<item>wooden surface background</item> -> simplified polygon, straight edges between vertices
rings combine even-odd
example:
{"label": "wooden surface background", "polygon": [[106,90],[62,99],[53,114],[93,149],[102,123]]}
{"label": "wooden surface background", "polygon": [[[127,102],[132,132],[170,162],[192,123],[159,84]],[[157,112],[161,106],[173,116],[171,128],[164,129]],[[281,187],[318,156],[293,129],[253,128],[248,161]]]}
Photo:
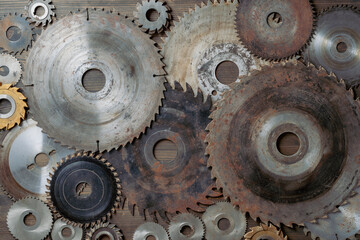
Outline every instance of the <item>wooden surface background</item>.
{"label": "wooden surface background", "polygon": [[[135,0],[53,0],[53,3],[56,7],[56,14],[57,18],[61,18],[71,11],[88,7],[92,7],[114,9],[124,15],[132,17],[137,1]],[[127,204],[123,202],[122,207],[113,217],[110,222],[117,224],[124,234],[126,240],[132,239],[132,235],[137,226],[144,222],[144,218],[135,213],[134,217],[127,208]],[[7,211],[13,202],[5,195],[0,192],[0,239],[13,239],[7,228],[6,221]],[[166,0],[167,4],[171,7],[173,20],[177,20],[190,8],[194,8],[194,5],[203,2],[200,0]],[[28,1],[22,0],[0,0],[0,17],[10,12],[24,13],[24,8]],[[325,8],[339,4],[351,4],[360,7],[360,0],[313,0],[314,4],[318,12]],[[165,142],[156,149],[155,154],[158,158],[167,159],[176,154],[173,147],[170,142]],[[282,227],[290,240],[297,239],[312,239],[308,236],[305,236],[300,228],[291,229],[286,227]],[[219,73],[225,81],[230,80],[232,73],[230,66],[226,66]],[[283,145],[284,151],[292,151],[296,142],[293,138],[289,138]],[[25,52],[18,57],[24,67],[24,62],[27,56],[27,52]],[[96,88],[96,81],[90,81],[90,87]],[[256,224],[251,218],[248,223],[250,227]],[[160,222],[165,227],[167,227],[166,223]],[[160,41],[158,37],[153,40]],[[92,79],[97,78],[96,73]]]}

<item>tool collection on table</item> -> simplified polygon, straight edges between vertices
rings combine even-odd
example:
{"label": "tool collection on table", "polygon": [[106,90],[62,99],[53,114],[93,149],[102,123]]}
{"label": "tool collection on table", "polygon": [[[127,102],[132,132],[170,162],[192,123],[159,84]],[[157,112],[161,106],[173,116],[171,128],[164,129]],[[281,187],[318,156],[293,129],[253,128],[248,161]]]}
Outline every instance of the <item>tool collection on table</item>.
{"label": "tool collection on table", "polygon": [[[7,207],[7,226],[14,238],[21,240],[79,240],[83,239],[190,240],[289,239],[281,228],[299,226],[312,237],[329,240],[354,239],[360,230],[359,166],[360,162],[360,105],[354,88],[360,84],[360,13],[355,7],[344,5],[329,8],[317,14],[310,0],[270,0],[210,1],[196,6],[177,21],[172,21],[170,6],[159,0],[146,0],[134,4],[134,15],[129,17],[110,9],[87,8],[74,11],[55,20],[56,9],[50,0],[30,0],[23,13],[9,13],[0,20],[0,102],[9,104],[8,110],[0,112],[0,188],[11,200]],[[130,211],[136,210],[146,221],[138,227],[130,238],[123,235],[122,228],[111,221],[125,198]],[[238,69],[238,76],[232,84],[221,83],[216,73],[219,65],[231,61]],[[162,140],[172,141],[176,148],[176,157],[170,160],[159,160],[154,153],[155,146]],[[84,84],[84,76],[91,70],[99,71],[105,80],[98,90],[89,90]],[[279,141],[286,135],[292,135],[298,141],[298,148],[290,154],[280,150]],[[156,44],[151,35],[166,33],[160,44]],[[28,50],[23,67],[15,57]],[[248,218],[258,219],[258,226],[247,227]],[[155,21],[148,18],[149,10],[159,14]],[[35,222],[30,225],[23,220],[31,214]],[[37,161],[40,156],[48,160],[44,165]],[[157,221],[168,223],[166,228]],[[71,233],[65,237],[63,229]]]}

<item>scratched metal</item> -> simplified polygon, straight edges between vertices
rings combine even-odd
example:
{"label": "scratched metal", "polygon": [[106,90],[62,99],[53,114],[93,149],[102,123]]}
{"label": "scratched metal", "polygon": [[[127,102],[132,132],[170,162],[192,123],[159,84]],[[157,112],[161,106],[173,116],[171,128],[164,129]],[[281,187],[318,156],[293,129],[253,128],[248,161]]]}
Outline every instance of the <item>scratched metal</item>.
{"label": "scratched metal", "polygon": [[[194,98],[193,91],[189,86],[185,93],[180,85],[176,83],[176,89],[171,89],[170,85],[166,83],[167,89],[162,108],[151,128],[147,129],[146,133],[132,143],[127,145],[120,150],[107,153],[103,155],[117,169],[125,197],[129,200],[129,209],[133,209],[133,205],[138,206],[141,215],[145,209],[151,214],[158,213],[163,219],[167,220],[166,213],[186,212],[188,208],[200,212],[205,210],[196,203],[211,204],[211,201],[205,197],[209,195],[213,196],[221,194],[212,191],[214,184],[207,166],[207,158],[204,153],[206,146],[204,142],[206,134],[205,128],[209,121],[209,117],[211,104],[209,99],[206,103],[202,103],[202,95],[199,91],[198,98]],[[165,139],[171,141],[177,146],[177,154],[174,160],[163,161],[157,160],[153,154],[154,146],[160,141]]]}
{"label": "scratched metal", "polygon": [[[323,70],[318,70],[311,66],[307,67],[301,63],[293,64],[278,64],[272,67],[264,67],[262,71],[255,72],[240,83],[235,83],[218,104],[216,109],[211,115],[212,120],[207,129],[210,131],[206,139],[208,146],[206,152],[210,155],[209,164],[212,168],[212,174],[217,180],[217,186],[222,187],[225,195],[230,197],[233,203],[239,205],[240,209],[254,217],[259,217],[265,222],[270,221],[277,225],[281,223],[289,226],[293,223],[300,224],[324,216],[349,197],[357,183],[359,164],[360,148],[358,148],[360,124],[359,106],[343,83],[338,82],[335,77],[329,75]],[[291,156],[281,154],[276,145],[277,137],[286,132],[291,132],[297,135],[300,142],[299,150]]]}
{"label": "scratched metal", "polygon": [[[148,127],[158,111],[163,93],[163,86],[164,78],[155,76],[163,74],[162,62],[153,41],[132,22],[122,16],[105,12],[101,10],[90,10],[72,14],[55,22],[51,27],[44,31],[34,45],[27,60],[24,79],[25,89],[29,96],[29,103],[31,112],[41,128],[50,136],[63,144],[80,150],[95,151],[110,150],[131,141]],[[99,92],[88,92],[83,86],[82,81],[83,75],[90,69],[98,69],[105,75],[105,85]]]}
{"label": "scratched metal", "polygon": [[[244,0],[239,3],[236,19],[236,27],[240,38],[242,42],[252,53],[261,58],[272,60],[277,60],[290,57],[296,54],[310,39],[311,34],[313,30],[314,19],[313,8],[308,0],[291,0],[287,1],[277,0]],[[280,14],[275,16],[275,13]]]}

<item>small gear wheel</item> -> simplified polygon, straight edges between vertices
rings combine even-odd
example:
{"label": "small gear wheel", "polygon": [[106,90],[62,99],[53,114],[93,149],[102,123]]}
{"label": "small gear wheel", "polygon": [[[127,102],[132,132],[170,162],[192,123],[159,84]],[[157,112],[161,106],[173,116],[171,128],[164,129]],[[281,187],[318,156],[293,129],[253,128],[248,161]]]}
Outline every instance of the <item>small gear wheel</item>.
{"label": "small gear wheel", "polygon": [[275,226],[270,223],[269,225],[263,224],[261,224],[261,226],[252,227],[249,232],[245,234],[244,238],[246,239],[244,240],[254,240],[263,239],[282,240],[287,240],[287,236],[284,235],[282,231],[277,229]]}
{"label": "small gear wheel", "polygon": [[22,68],[20,62],[13,56],[9,54],[3,53],[1,54],[0,55],[0,83],[5,84],[9,84],[14,85],[20,80],[22,73]]}
{"label": "small gear wheel", "polygon": [[[137,22],[140,27],[141,27],[150,34],[152,34],[156,32],[160,33],[161,32],[169,26],[170,21],[171,17],[170,13],[170,9],[167,5],[160,1],[156,0],[143,0],[142,3],[137,3],[137,11],[134,12],[134,17],[138,19]],[[157,12],[158,16],[159,17],[155,20],[150,19],[150,16],[153,11]]]}
{"label": "small gear wheel", "polygon": [[119,205],[120,197],[120,182],[114,168],[105,159],[91,153],[77,153],[61,161],[57,168],[51,176],[49,191],[47,194],[50,201],[50,206],[57,217],[60,217],[69,224],[76,226],[93,226],[107,220]]}
{"label": "small gear wheel", "polygon": [[5,85],[0,85],[0,101],[2,101],[10,103],[11,108],[10,109],[7,113],[0,113],[0,130],[4,129],[8,130],[12,128],[17,124],[21,124],[20,123],[25,117],[27,105],[26,101],[25,103],[26,98],[23,94],[18,91],[19,89],[15,87],[11,87],[11,84],[3,84]]}
{"label": "small gear wheel", "polygon": [[[80,227],[75,227],[71,225],[67,224],[67,223],[60,219],[56,220],[58,221],[55,221],[51,234],[51,239],[54,240],[83,240],[83,238],[84,230]],[[68,236],[64,235],[65,230],[67,230],[70,232],[70,236]]]}
{"label": "small gear wheel", "polygon": [[142,240],[147,239],[152,237],[156,239],[157,240],[169,240],[169,237],[167,231],[160,225],[156,223],[152,222],[148,222],[141,224],[136,230],[133,236],[133,240]]}
{"label": "small gear wheel", "polygon": [[[182,213],[184,214],[179,214],[177,215],[171,220],[168,231],[171,239],[174,240],[202,240],[204,236],[205,232],[205,228],[204,224],[201,219],[189,213]],[[192,231],[186,232],[185,231],[186,227]]]}
{"label": "small gear wheel", "polygon": [[[7,224],[8,228],[11,233],[16,239],[23,240],[42,240],[47,236],[51,229],[53,222],[52,214],[48,206],[43,202],[38,199],[34,198],[24,198],[14,203],[9,210],[7,216]],[[31,214],[35,219],[35,223],[32,225],[27,225],[26,218]]]}
{"label": "small gear wheel", "polygon": [[[39,25],[46,26],[49,22],[49,25],[52,21],[52,17],[55,17],[55,11],[54,13],[55,6],[53,5],[51,0],[30,0],[28,4],[25,8],[28,14],[28,18],[30,19],[30,22],[35,23],[35,26],[41,26]],[[43,11],[39,14],[38,11]]]}
{"label": "small gear wheel", "polygon": [[108,222],[104,223],[102,223],[98,224],[91,228],[89,232],[86,235],[86,240],[90,240],[107,239],[107,238],[113,240],[123,240],[123,234],[122,234],[120,229],[114,224],[111,224]]}
{"label": "small gear wheel", "polygon": [[11,14],[11,13],[6,16],[0,20],[0,48],[5,52],[10,53],[15,55],[20,54],[24,51],[27,51],[29,47],[31,47],[34,36],[33,28],[28,21],[24,18],[22,14],[16,14],[18,13]]}

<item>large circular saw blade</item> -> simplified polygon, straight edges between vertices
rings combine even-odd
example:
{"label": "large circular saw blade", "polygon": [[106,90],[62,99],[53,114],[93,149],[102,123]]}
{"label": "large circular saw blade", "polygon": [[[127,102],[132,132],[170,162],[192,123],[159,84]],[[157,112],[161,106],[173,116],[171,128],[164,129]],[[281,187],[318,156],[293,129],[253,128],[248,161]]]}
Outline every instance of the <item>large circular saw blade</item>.
{"label": "large circular saw blade", "polygon": [[337,77],[343,79],[346,83],[348,87],[356,85],[360,83],[360,55],[358,54],[360,47],[360,15],[358,11],[348,7],[338,7],[327,10],[318,17],[317,26],[314,37],[308,48],[304,51],[303,56],[305,60],[310,62],[315,65],[324,67],[329,72],[335,73]]}
{"label": "large circular saw blade", "polygon": [[[359,106],[350,93],[346,91],[345,86],[323,70],[318,70],[312,66],[307,67],[301,63],[264,67],[262,71],[255,72],[241,82],[233,85],[231,90],[224,94],[223,99],[217,104],[216,109],[210,116],[213,120],[208,126],[209,133],[206,139],[208,143],[207,152],[210,156],[208,162],[216,179],[218,187],[222,187],[225,195],[230,197],[233,203],[239,206],[242,211],[248,212],[254,217],[258,217],[265,222],[270,221],[276,225],[282,223],[289,226],[294,223],[300,224],[322,217],[332,211],[352,194],[358,180],[358,174],[360,150],[358,146],[360,129]],[[295,135],[299,144],[297,151],[290,153],[283,152],[278,144],[285,134]]]}
{"label": "large circular saw blade", "polygon": [[[40,36],[29,55],[26,66],[24,84],[28,86],[29,102],[35,119],[47,134],[65,145],[88,151],[97,151],[110,150],[131,141],[148,127],[158,111],[163,93],[163,77],[156,77],[163,74],[163,65],[154,42],[131,21],[120,15],[108,13],[102,10],[89,10],[85,12],[71,14],[58,21]],[[100,71],[104,76],[103,88],[97,91],[88,90],[83,82],[84,75],[91,70]]]}

